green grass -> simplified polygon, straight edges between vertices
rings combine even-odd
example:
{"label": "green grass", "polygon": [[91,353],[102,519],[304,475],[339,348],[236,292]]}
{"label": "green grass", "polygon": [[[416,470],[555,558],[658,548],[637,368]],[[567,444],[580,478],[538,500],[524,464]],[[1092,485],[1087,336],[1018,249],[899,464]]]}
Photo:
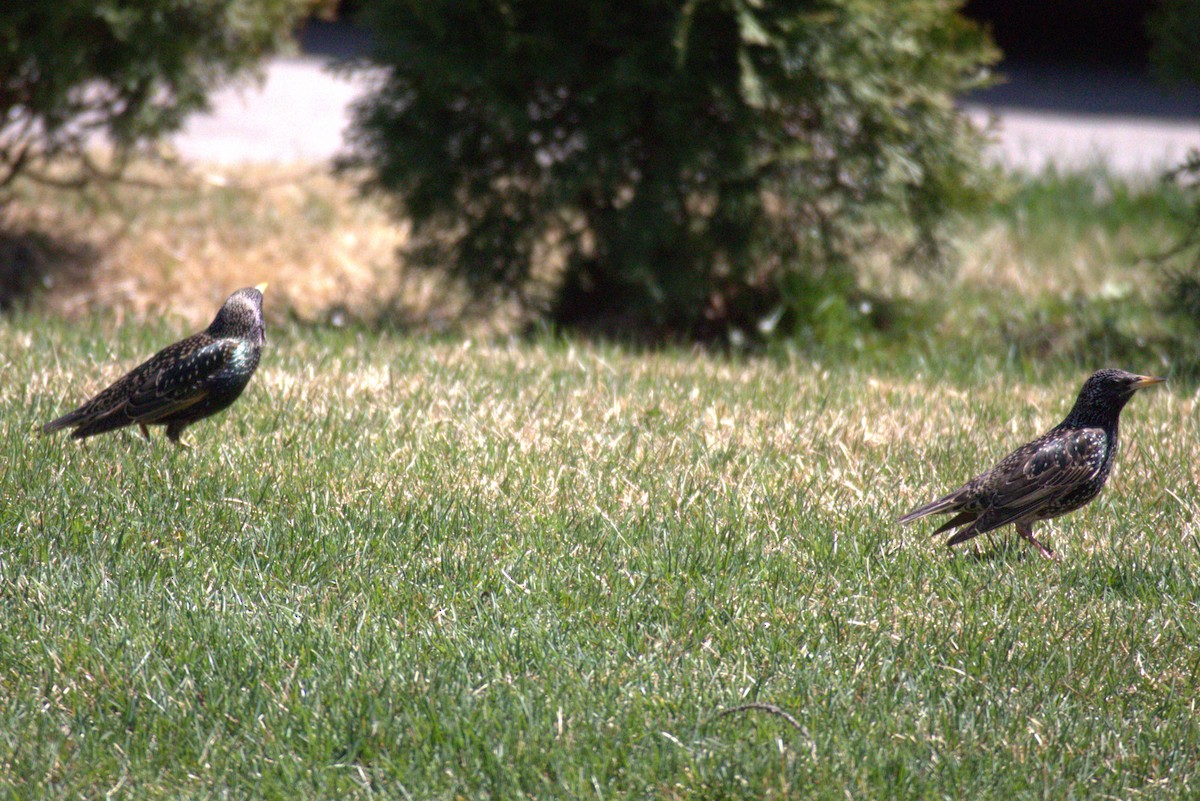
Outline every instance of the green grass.
{"label": "green grass", "polygon": [[[648,798],[1194,798],[1200,790],[1200,557],[1196,393],[1182,381],[1143,393],[1126,409],[1122,459],[1106,493],[1088,509],[1038,529],[1065,559],[1049,564],[1005,535],[948,554],[924,523],[900,530],[891,521],[1060,419],[1088,369],[1062,361],[1008,365],[1005,356],[915,354],[889,364],[796,355],[733,361],[684,351],[642,352],[553,340],[496,344],[277,327],[250,390],[228,414],[191,429],[197,448],[187,452],[125,432],[80,445],[30,432],[180,332],[163,326],[73,324],[23,314],[0,322],[0,784],[0,796],[18,798]],[[801,728],[762,712],[716,713],[755,700],[790,711]]]}
{"label": "green grass", "polygon": [[[1155,260],[1181,240],[1194,199],[1178,187],[1150,181],[1129,183],[1102,171],[1086,173],[1010,177],[999,189],[1000,198],[988,209],[962,220],[956,235],[961,262],[960,270],[903,287],[928,320],[926,349],[936,351],[941,359],[977,353],[1003,353],[1008,365],[1049,362],[1093,366],[1099,363],[1138,365],[1144,370],[1199,372],[1196,321],[1164,313],[1170,293],[1169,273],[1183,266],[1183,259]],[[897,272],[884,265],[881,285],[895,287]]]}

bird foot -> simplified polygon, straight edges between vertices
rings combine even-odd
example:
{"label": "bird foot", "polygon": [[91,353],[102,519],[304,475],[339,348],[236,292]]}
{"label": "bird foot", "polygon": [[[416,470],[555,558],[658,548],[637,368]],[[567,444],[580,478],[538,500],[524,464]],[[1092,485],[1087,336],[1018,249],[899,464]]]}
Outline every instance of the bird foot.
{"label": "bird foot", "polygon": [[1057,553],[1041,544],[1036,542],[1033,543],[1038,547],[1040,555],[1047,560],[1056,561],[1061,561],[1060,557]]}
{"label": "bird foot", "polygon": [[1045,559],[1053,561],[1060,561],[1060,557],[1051,549],[1030,535],[1025,535],[1025,537],[1033,546],[1037,548],[1040,555]]}
{"label": "bird foot", "polygon": [[1025,539],[1032,545],[1038,549],[1039,553],[1043,558],[1054,561],[1060,561],[1058,555],[1051,549],[1039,541],[1033,536],[1032,527],[1027,524],[1025,525],[1018,524],[1017,529],[1021,537]]}
{"label": "bird foot", "polygon": [[194,444],[181,436],[173,441],[177,448],[181,450],[189,451],[194,448]]}

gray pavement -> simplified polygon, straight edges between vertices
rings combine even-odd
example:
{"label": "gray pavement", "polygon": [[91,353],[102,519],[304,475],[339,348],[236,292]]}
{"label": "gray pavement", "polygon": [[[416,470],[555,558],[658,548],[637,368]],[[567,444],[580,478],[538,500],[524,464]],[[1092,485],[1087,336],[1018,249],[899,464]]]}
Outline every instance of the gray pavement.
{"label": "gray pavement", "polygon": [[1011,168],[1037,172],[1051,165],[1067,169],[1087,168],[1103,162],[1115,173],[1128,176],[1154,176],[1183,159],[1190,149],[1200,148],[1200,89],[1166,89],[1130,68],[1032,63],[1010,63],[1001,67],[1002,82],[970,97],[963,104],[978,124],[994,123],[995,140],[991,150],[992,157]]}
{"label": "gray pavement", "polygon": [[[1051,65],[1006,66],[1007,82],[969,97],[963,105],[979,125],[991,125],[995,137],[990,156],[1010,168],[1039,171],[1051,163],[1065,169],[1087,168],[1103,161],[1118,174],[1152,176],[1182,158],[1191,148],[1200,149],[1200,90],[1167,92],[1143,77],[1115,69],[1062,68]],[[313,164],[329,161],[344,148],[343,135],[350,121],[350,105],[368,89],[368,78],[362,74],[350,76],[329,70],[330,55],[312,54],[276,59],[268,64],[264,83],[226,89],[214,95],[212,112],[194,117],[172,141],[181,157],[201,163],[229,166],[245,163]],[[346,55],[326,46],[322,51],[331,55]]]}
{"label": "gray pavement", "polygon": [[361,76],[350,77],[333,74],[321,59],[313,57],[289,57],[274,60],[267,66],[263,82],[225,88],[212,96],[212,112],[193,116],[172,142],[180,156],[191,161],[230,166],[242,163],[308,163],[328,161],[343,148],[343,134],[350,121],[350,105],[367,90],[367,80]]}

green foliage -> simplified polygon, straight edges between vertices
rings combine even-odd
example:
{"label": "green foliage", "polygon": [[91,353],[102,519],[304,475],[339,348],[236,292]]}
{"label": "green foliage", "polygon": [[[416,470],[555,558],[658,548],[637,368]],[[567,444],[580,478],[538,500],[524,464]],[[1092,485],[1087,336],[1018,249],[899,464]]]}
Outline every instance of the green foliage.
{"label": "green foliage", "polygon": [[[0,189],[24,174],[72,186],[120,170],[134,148],[180,126],[189,113],[205,108],[209,92],[219,84],[244,73],[288,41],[297,18],[314,4],[310,0],[26,0],[9,4],[0,16]],[[101,167],[93,148],[103,140],[112,146],[112,157]]]}
{"label": "green foliage", "polygon": [[1160,79],[1168,83],[1186,83],[1200,85],[1200,0],[1162,0],[1161,5],[1147,18],[1147,29],[1152,42],[1150,55],[1152,66]]}
{"label": "green foliage", "polygon": [[1164,268],[1166,310],[1190,328],[1193,333],[1200,331],[1200,151],[1192,150],[1184,162],[1167,174],[1165,180],[1176,187],[1186,198],[1186,207],[1177,215],[1182,224],[1183,232],[1177,236],[1171,248],[1157,255]]}
{"label": "green foliage", "polygon": [[[1183,217],[1187,224],[1187,230],[1162,257],[1168,264],[1166,276],[1166,309],[1195,329],[1200,329],[1200,151],[1191,151],[1185,161],[1167,175],[1166,179],[1185,191],[1190,197],[1189,207]],[[1151,61],[1156,74],[1164,83],[1200,86],[1200,0],[1165,0],[1148,20],[1147,27],[1152,40]]]}
{"label": "green foliage", "polygon": [[766,4],[749,0],[633,0],[626,2],[371,0],[365,10],[378,42],[373,65],[387,67],[386,80],[358,106],[347,165],[368,167],[368,187],[395,193],[416,226],[412,256],[420,263],[451,269],[485,299],[498,291],[512,293],[561,322],[602,322],[703,335],[781,315],[783,328],[797,330],[813,300],[791,288],[818,286],[843,296],[853,289],[853,259],[869,245],[934,259],[939,251],[938,222],[977,191],[977,138],[953,104],[954,95],[981,82],[995,54],[983,32],[957,15],[947,0],[787,2]]}

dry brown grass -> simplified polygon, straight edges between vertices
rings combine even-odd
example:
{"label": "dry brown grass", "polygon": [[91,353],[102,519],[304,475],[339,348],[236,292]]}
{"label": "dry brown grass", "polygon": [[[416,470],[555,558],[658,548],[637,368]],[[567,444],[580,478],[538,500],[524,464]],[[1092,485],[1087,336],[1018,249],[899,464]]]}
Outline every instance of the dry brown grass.
{"label": "dry brown grass", "polygon": [[[513,332],[528,322],[515,304],[491,306],[487,315],[468,314],[467,294],[445,278],[406,265],[402,252],[410,230],[383,198],[360,196],[351,176],[336,177],[316,168],[248,167],[235,171],[212,168],[170,169],[140,164],[127,183],[71,194],[26,185],[3,211],[1,225],[30,243],[48,291],[38,296],[46,311],[73,319],[102,310],[123,317],[175,316],[188,328],[204,324],[229,291],[263,281],[271,283],[266,311],[274,323],[287,318],[309,322],[380,321],[393,327],[486,334]],[[1126,308],[1143,315],[1121,334],[1133,339],[1155,306],[1160,287],[1136,261],[1173,237],[1164,213],[1138,214],[1146,203],[1125,191],[1115,212],[1067,180],[1047,180],[1010,205],[963,222],[956,233],[957,269],[939,274],[900,268],[883,255],[867,260],[859,277],[865,289],[923,310],[920,325],[954,347],[1018,348],[1021,354],[1078,356],[1107,314],[1130,320]],[[553,242],[546,242],[541,274],[558,270]],[[7,289],[0,274],[0,300]]]}
{"label": "dry brown grass", "polygon": [[164,169],[141,165],[126,183],[72,195],[29,185],[4,211],[5,226],[11,231],[42,234],[77,246],[59,254],[43,254],[45,305],[50,312],[72,318],[102,310],[123,316],[173,315],[193,326],[205,323],[225,296],[241,286],[270,282],[268,313],[278,319],[288,315],[307,321],[387,317],[437,327],[456,316],[462,299],[429,275],[407,272],[398,254],[408,235],[408,226],[396,222],[381,201],[360,197],[351,182],[312,168],[247,167],[237,171]]}

